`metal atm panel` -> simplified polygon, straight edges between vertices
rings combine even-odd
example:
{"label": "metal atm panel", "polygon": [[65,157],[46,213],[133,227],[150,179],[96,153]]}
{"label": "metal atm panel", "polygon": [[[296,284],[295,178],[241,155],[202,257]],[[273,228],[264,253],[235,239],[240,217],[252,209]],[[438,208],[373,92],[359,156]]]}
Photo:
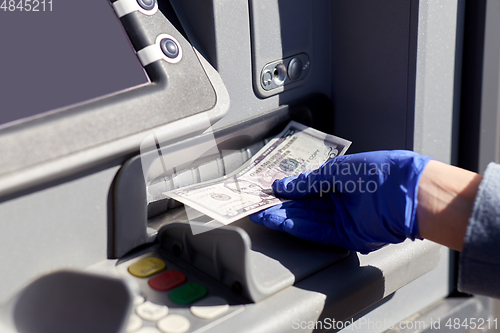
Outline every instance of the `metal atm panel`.
{"label": "metal atm panel", "polygon": [[[209,178],[215,178],[249,158],[264,141],[279,132],[290,119],[354,141],[351,151],[400,148],[413,149],[449,163],[453,144],[443,137],[453,130],[453,107],[455,48],[458,2],[416,1],[363,0],[349,1],[282,1],[239,0],[229,1],[160,1],[148,10],[147,1],[117,0],[105,8],[121,24],[151,83],[98,99],[63,108],[59,112],[0,130],[1,153],[5,158],[0,169],[0,202],[2,256],[1,318],[9,318],[27,283],[42,275],[62,269],[73,269],[120,277],[117,283],[126,283],[132,296],[169,304],[170,313],[189,317],[192,329],[214,332],[287,332],[292,330],[313,331],[299,323],[333,318],[344,321],[387,319],[387,324],[379,332],[448,295],[450,287],[449,252],[430,242],[403,242],[364,256],[335,248],[316,246],[257,226],[244,219],[227,228],[208,231],[199,242],[190,232],[182,207],[162,196],[162,181],[147,185],[140,160],[141,146],[152,134],[158,147],[185,155],[193,152],[210,127],[216,144],[214,155],[205,156]],[[168,266],[185,274],[193,283],[205,285],[208,295],[226,298],[232,309],[221,320],[201,320],[190,312],[189,306],[173,306],[169,297],[150,288],[149,279],[130,275],[129,267],[151,256],[164,259]],[[182,60],[175,62],[162,52],[162,40],[171,38],[182,50]],[[292,68],[299,61],[306,67],[300,74],[282,79],[280,70]],[[229,255],[216,254],[218,248],[227,252],[226,242],[239,250]],[[53,281],[75,281],[71,274],[56,275]],[[435,117],[446,120],[438,132],[431,124]],[[97,279],[87,285],[94,289],[108,282]],[[275,85],[264,87],[268,70]],[[157,321],[143,319],[143,326],[157,326]],[[124,319],[132,312],[131,307],[121,310]],[[428,71],[439,66],[439,76]],[[435,139],[441,143],[436,148],[429,144]],[[420,292],[425,286],[427,292],[424,298]]]}

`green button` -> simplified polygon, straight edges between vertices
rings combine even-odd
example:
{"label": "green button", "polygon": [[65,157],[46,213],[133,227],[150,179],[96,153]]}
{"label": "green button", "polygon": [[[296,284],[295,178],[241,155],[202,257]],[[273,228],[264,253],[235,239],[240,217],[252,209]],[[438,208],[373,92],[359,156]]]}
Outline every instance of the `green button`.
{"label": "green button", "polygon": [[182,305],[190,304],[204,297],[207,293],[207,289],[203,285],[196,283],[188,283],[172,291],[169,296],[172,302]]}

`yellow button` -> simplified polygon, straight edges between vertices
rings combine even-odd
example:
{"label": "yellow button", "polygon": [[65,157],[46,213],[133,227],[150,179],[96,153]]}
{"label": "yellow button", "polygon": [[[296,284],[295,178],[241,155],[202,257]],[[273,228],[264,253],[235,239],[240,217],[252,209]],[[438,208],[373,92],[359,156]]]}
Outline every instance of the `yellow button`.
{"label": "yellow button", "polygon": [[137,277],[147,277],[157,273],[163,270],[166,266],[164,261],[158,258],[153,257],[149,257],[131,265],[128,269],[129,273]]}

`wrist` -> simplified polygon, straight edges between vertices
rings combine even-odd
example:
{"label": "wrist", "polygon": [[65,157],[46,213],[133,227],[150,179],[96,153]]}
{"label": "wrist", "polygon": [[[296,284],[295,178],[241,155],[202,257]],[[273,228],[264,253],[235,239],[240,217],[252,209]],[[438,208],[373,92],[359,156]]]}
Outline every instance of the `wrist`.
{"label": "wrist", "polygon": [[429,156],[416,154],[412,158],[406,185],[406,195],[405,218],[405,236],[413,240],[422,238],[419,231],[418,220],[418,216],[417,212],[419,199],[418,197],[419,185],[425,169],[432,160]]}
{"label": "wrist", "polygon": [[417,217],[419,232],[422,237],[436,242],[456,250],[461,251],[468,222],[472,209],[473,204],[482,176],[472,172],[432,160],[424,170],[419,184],[418,197]]}

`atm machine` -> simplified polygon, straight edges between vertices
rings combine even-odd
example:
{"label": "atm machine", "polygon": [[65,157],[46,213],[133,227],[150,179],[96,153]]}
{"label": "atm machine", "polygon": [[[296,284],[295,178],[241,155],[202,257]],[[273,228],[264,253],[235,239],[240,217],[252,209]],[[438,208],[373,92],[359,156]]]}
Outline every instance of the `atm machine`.
{"label": "atm machine", "polygon": [[[0,90],[0,328],[6,332],[284,332],[338,331],[383,332],[418,313],[429,329],[429,312],[442,320],[460,316],[488,316],[484,301],[475,297],[446,298],[455,291],[456,259],[453,252],[429,241],[410,241],[386,247],[367,255],[309,242],[256,225],[245,218],[229,226],[208,230],[206,216],[187,217],[185,207],[162,194],[168,190],[220,177],[238,168],[292,120],[353,141],[349,153],[381,149],[410,149],[449,163],[457,163],[458,113],[464,1],[410,0],[115,0],[40,2],[38,12],[24,3],[0,7],[0,32],[2,43]],[[407,325],[408,332],[423,329]]]}

